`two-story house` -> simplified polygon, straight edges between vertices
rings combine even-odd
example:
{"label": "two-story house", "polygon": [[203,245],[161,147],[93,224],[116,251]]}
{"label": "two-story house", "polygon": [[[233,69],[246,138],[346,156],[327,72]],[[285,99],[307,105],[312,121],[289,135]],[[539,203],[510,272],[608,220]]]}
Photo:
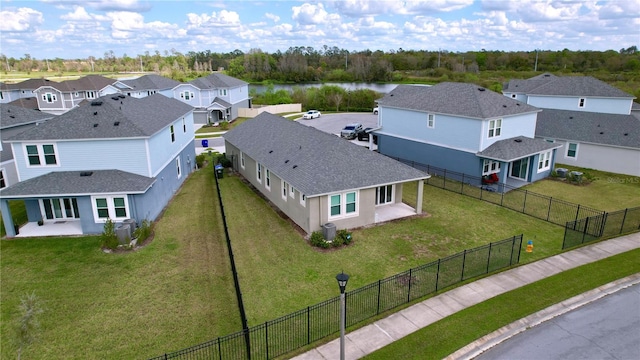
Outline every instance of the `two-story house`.
{"label": "two-story house", "polygon": [[206,124],[224,121],[230,122],[234,120],[238,117],[238,108],[251,108],[251,102],[248,89],[248,83],[233,77],[220,73],[213,73],[205,77],[195,79],[187,83],[181,84],[173,88],[173,97],[196,108],[194,111],[194,120],[196,124]]}
{"label": "two-story house", "polygon": [[[354,228],[374,224],[421,213],[423,201],[423,182],[431,176],[423,172],[335,136],[272,114],[264,112],[253,119],[247,120],[224,135],[226,154],[232,161],[234,168],[271,202],[307,233],[320,230],[324,224],[333,224],[337,229]],[[412,182],[417,183],[416,209],[402,202],[403,185]]]}
{"label": "two-story house", "polygon": [[13,154],[10,144],[5,144],[4,140],[30,128],[38,125],[54,117],[54,115],[43,113],[39,111],[9,104],[0,104],[0,189],[7,187],[18,182],[18,177]]}
{"label": "two-story house", "polygon": [[41,86],[45,86],[55,82],[45,79],[29,79],[16,83],[10,84],[4,83],[0,83],[0,103],[8,103],[22,99],[31,98],[36,95],[32,92]]}
{"label": "two-story house", "polygon": [[97,75],[88,75],[75,80],[70,80],[59,82],[49,82],[37,88],[33,92],[38,102],[38,110],[56,115],[62,114],[72,109],[85,100],[92,100],[108,94],[120,93],[120,90],[113,85],[117,80]]}
{"label": "two-story house", "polygon": [[[104,222],[108,219],[118,222],[129,221],[155,220],[194,167],[195,159],[193,108],[179,101],[157,94],[139,99],[120,94],[101,97],[78,107],[50,121],[20,133],[5,141],[11,145],[20,182],[0,190],[0,209],[5,224],[13,224],[12,215],[8,204],[8,200],[24,200],[29,222],[19,236],[28,235],[28,228],[37,228],[40,235],[85,234],[97,234],[103,231]],[[7,235],[12,238],[16,233],[12,226],[5,226]]]}
{"label": "two-story house", "polygon": [[447,82],[431,86],[400,85],[378,101],[378,127],[374,132],[378,137],[378,151],[383,154],[406,161],[411,161],[477,177],[491,177],[496,182],[519,186],[548,176],[553,166],[556,149],[562,146],[535,138],[536,119],[540,109],[472,84]]}
{"label": "two-story house", "polygon": [[625,174],[640,176],[640,116],[637,111],[633,111],[635,97],[592,77],[585,76],[561,77],[546,73],[526,80],[512,80],[503,86],[503,95],[543,109],[538,115],[535,137],[563,145],[563,151],[559,152],[558,161],[564,164]]}
{"label": "two-story house", "polygon": [[148,74],[134,79],[122,80],[117,81],[114,85],[116,87],[125,95],[139,98],[149,96],[158,93],[168,97],[173,97],[173,89],[180,84],[180,82],[155,74]]}

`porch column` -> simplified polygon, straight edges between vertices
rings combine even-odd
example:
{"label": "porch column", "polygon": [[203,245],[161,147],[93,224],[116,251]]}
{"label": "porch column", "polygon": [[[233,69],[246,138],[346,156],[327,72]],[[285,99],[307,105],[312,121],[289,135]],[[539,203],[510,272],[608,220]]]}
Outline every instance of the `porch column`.
{"label": "porch column", "polygon": [[3,222],[5,229],[5,231],[7,238],[12,238],[16,236],[12,215],[9,207],[8,200],[0,199],[0,210],[2,214]]}
{"label": "porch column", "polygon": [[424,180],[419,180],[418,183],[417,195],[416,204],[416,214],[421,214],[422,212],[423,192],[424,184]]}

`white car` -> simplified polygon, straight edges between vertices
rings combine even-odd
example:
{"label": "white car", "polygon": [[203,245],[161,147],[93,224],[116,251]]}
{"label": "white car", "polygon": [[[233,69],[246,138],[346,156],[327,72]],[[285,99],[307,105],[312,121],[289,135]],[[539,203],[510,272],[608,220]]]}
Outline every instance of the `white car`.
{"label": "white car", "polygon": [[322,115],[321,114],[319,111],[315,110],[311,110],[309,111],[303,115],[303,119],[311,119],[318,118]]}
{"label": "white car", "polygon": [[377,115],[379,111],[379,107],[377,106],[373,108],[373,114],[376,114]]}

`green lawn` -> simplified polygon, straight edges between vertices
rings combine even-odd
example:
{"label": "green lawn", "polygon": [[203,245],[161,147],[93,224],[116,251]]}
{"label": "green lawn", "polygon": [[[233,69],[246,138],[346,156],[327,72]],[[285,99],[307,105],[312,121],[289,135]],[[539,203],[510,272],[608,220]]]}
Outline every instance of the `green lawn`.
{"label": "green lawn", "polygon": [[621,278],[640,272],[640,250],[634,250],[570,270],[498,296],[454,314],[403,338],[369,355],[365,359],[442,359],[479,338],[513,322],[557,303]]}
{"label": "green lawn", "polygon": [[[24,201],[20,200],[10,200],[9,205],[14,221],[14,223],[19,224],[25,224],[28,220],[25,206]],[[2,216],[0,216],[0,237],[4,237],[6,234],[4,223]]]}
{"label": "green lawn", "polygon": [[12,342],[20,297],[33,292],[42,300],[45,311],[40,317],[42,329],[39,340],[23,353],[23,359],[124,359],[147,358],[186,347],[237,331],[241,326],[219,212],[211,171],[194,173],[178,193],[155,228],[156,235],[151,244],[136,252],[120,254],[105,254],[99,249],[100,237],[42,238],[0,241],[2,259],[0,276],[1,358],[8,359],[17,357]]}

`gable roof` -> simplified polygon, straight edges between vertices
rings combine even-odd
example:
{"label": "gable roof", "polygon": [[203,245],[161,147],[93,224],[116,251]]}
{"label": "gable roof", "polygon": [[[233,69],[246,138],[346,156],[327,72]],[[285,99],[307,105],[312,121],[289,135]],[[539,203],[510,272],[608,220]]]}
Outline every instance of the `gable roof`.
{"label": "gable roof", "polygon": [[54,88],[62,92],[85,91],[97,91],[101,90],[109,85],[114,84],[117,80],[105,77],[98,75],[89,75],[73,80],[69,80],[57,83],[51,82],[41,86],[49,86]]}
{"label": "gable roof", "polygon": [[14,136],[7,141],[38,140],[102,139],[148,137],[161,130],[179,118],[186,115],[193,110],[193,107],[173,98],[168,98],[160,94],[155,94],[142,98],[137,98],[121,95],[107,95],[78,107],[58,116],[55,121],[45,123]]}
{"label": "gable roof", "polygon": [[595,97],[618,98],[635,98],[635,97],[600,80],[589,76],[577,76],[559,77],[555,76],[543,77],[539,76],[525,80],[512,80],[503,88],[503,92],[525,93],[529,95],[560,96],[574,96]]}
{"label": "gable roof", "polygon": [[333,135],[266,112],[264,112],[253,119],[246,121],[223,135],[225,140],[290,184],[308,197],[318,196],[336,192],[429,178],[428,174],[373,151],[357,145]]}
{"label": "gable roof", "polygon": [[4,129],[22,125],[40,122],[47,120],[54,117],[54,115],[48,113],[44,113],[37,110],[22,107],[10,104],[0,104],[0,129]]}
{"label": "gable roof", "polygon": [[509,162],[513,161],[553,149],[562,147],[562,144],[551,143],[541,139],[535,139],[522,136],[501,140],[494,143],[482,151],[475,154],[480,157]]}
{"label": "gable roof", "polygon": [[38,79],[28,79],[17,83],[9,84],[1,84],[0,89],[5,90],[34,90],[42,86],[49,86],[53,84],[57,84],[57,82],[47,79],[40,78]]}
{"label": "gable roof", "polygon": [[38,110],[39,109],[37,99],[34,97],[28,97],[22,98],[22,97],[7,103],[8,104],[21,107],[28,109],[34,110]]}
{"label": "gable roof", "polygon": [[538,116],[535,135],[539,137],[569,140],[599,144],[628,147],[640,149],[640,116],[616,114],[609,114],[564,110],[544,109]]}
{"label": "gable roof", "polygon": [[148,74],[142,76],[135,79],[125,80],[120,80],[120,82],[128,86],[134,90],[156,90],[171,89],[180,84],[180,82],[159,75],[153,74]]}
{"label": "gable roof", "polygon": [[229,88],[237,87],[241,86],[249,84],[248,83],[239,79],[220,73],[213,73],[207,76],[195,79],[189,82],[191,84],[200,89],[206,89]]}
{"label": "gable roof", "polygon": [[429,112],[482,119],[492,118],[540,111],[540,109],[478,86],[474,84],[446,82],[431,86],[399,85],[377,102],[381,106]]}
{"label": "gable roof", "polygon": [[[4,197],[12,197],[17,198],[51,196],[76,195],[76,196],[115,193],[145,193],[151,185],[155,182],[155,178],[151,178],[118,170],[92,170],[88,171],[70,171],[52,172],[17,183],[7,188],[0,190],[0,194]],[[90,173],[90,176],[82,176],[83,172],[85,174]]]}

